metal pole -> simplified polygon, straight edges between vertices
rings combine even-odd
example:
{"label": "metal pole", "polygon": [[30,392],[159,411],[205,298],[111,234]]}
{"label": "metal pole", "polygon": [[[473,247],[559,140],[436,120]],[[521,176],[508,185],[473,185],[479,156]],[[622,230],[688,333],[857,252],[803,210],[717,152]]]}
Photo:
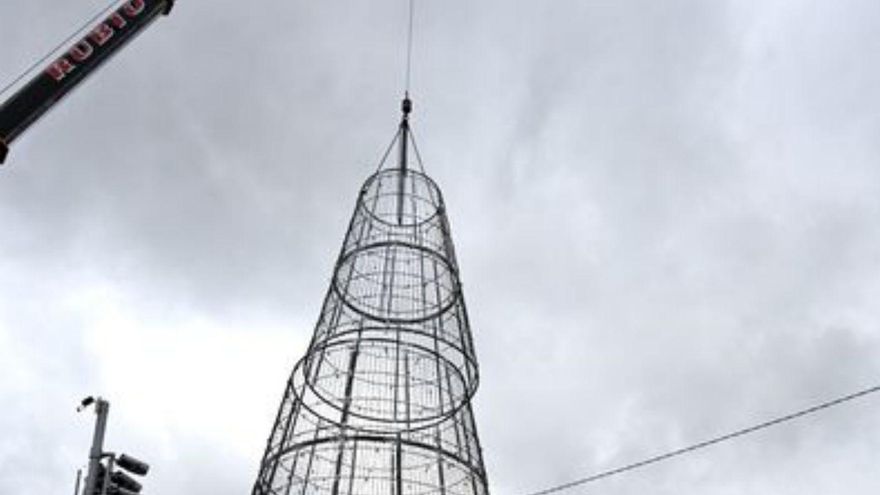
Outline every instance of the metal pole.
{"label": "metal pole", "polygon": [[400,124],[399,161],[399,165],[401,172],[398,181],[397,208],[398,225],[403,225],[403,220],[404,180],[407,172],[408,162],[408,155],[407,150],[409,138],[409,128],[408,117],[412,109],[412,103],[407,93],[402,103],[403,117]]}
{"label": "metal pole", "polygon": [[110,477],[112,472],[115,467],[115,454],[110,454],[108,459],[108,463],[107,468],[104,473],[104,479],[102,485],[102,490],[100,495],[107,495],[110,482]]}
{"label": "metal pole", "polygon": [[93,495],[96,483],[100,462],[103,452],[103,443],[109,409],[109,403],[100,397],[96,399],[95,410],[97,416],[95,426],[94,434],[89,456],[89,463],[85,488],[85,495]]}
{"label": "metal pole", "polygon": [[78,468],[75,486],[74,495],[79,495],[80,492],[79,492],[82,474],[82,470]]}

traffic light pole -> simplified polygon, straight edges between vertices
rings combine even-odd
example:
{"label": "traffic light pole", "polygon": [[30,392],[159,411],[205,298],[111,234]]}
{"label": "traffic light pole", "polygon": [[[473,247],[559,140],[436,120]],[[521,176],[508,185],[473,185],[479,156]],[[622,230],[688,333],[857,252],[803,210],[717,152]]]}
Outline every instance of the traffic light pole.
{"label": "traffic light pole", "polygon": [[109,403],[100,397],[95,400],[96,421],[93,438],[89,456],[89,463],[84,494],[93,494],[100,469],[100,463],[103,453],[103,445],[108,413],[109,413]]}
{"label": "traffic light pole", "polygon": [[82,472],[81,469],[77,471],[77,476],[76,480],[75,485],[74,495],[80,495],[80,491],[81,479]]}

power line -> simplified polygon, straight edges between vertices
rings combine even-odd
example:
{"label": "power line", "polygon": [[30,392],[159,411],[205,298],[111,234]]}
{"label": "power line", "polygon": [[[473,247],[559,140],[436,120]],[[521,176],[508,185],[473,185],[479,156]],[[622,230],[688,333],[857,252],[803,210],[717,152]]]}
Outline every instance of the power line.
{"label": "power line", "polygon": [[880,391],[879,385],[858,392],[812,406],[808,408],[755,425],[745,428],[701,442],[613,469],[541,490],[529,493],[526,495],[546,495],[594,482],[676,457],[739,437],[749,434],[836,406]]}

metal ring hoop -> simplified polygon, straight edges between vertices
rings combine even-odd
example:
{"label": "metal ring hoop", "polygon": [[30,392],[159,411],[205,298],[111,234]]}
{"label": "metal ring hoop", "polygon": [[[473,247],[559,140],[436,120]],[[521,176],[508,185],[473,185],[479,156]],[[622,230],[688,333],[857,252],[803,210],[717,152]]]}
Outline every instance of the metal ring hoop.
{"label": "metal ring hoop", "polygon": [[[331,283],[334,291],[345,306],[360,315],[375,321],[403,324],[410,324],[421,323],[439,317],[456,304],[461,297],[460,283],[458,279],[457,271],[452,263],[444,256],[438,252],[420,245],[401,241],[390,240],[377,242],[364,245],[352,250],[340,258],[337,266],[341,267],[358,254],[377,248],[388,247],[401,247],[424,252],[440,261],[450,274],[454,286],[450,292],[449,301],[434,311],[420,317],[410,318],[377,315],[359,307],[350,301],[346,294],[339,286],[339,282],[335,275]],[[334,273],[338,274],[339,268]]]}

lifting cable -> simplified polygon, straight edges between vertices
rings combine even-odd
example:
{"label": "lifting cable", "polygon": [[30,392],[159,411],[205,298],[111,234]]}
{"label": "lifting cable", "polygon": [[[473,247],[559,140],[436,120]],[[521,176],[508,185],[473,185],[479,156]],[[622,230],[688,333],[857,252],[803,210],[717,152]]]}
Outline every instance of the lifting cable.
{"label": "lifting cable", "polygon": [[745,428],[685,447],[616,468],[608,470],[583,478],[529,493],[526,495],[546,495],[594,482],[676,457],[717,444],[724,442],[774,426],[836,406],[880,391],[880,384],[842,397],[815,405],[811,407]]}
{"label": "lifting cable", "polygon": [[[107,16],[113,10],[120,0],[110,0],[109,4],[94,15],[89,19],[80,27],[63,40],[9,83],[0,90],[0,98],[23,79],[43,64],[66,45],[100,19]],[[0,99],[1,104],[3,99]]]}
{"label": "lifting cable", "polygon": [[411,79],[412,52],[413,44],[414,5],[414,0],[409,0],[409,17],[408,28],[407,47],[406,62],[405,85],[405,93],[408,97],[410,91]]}

